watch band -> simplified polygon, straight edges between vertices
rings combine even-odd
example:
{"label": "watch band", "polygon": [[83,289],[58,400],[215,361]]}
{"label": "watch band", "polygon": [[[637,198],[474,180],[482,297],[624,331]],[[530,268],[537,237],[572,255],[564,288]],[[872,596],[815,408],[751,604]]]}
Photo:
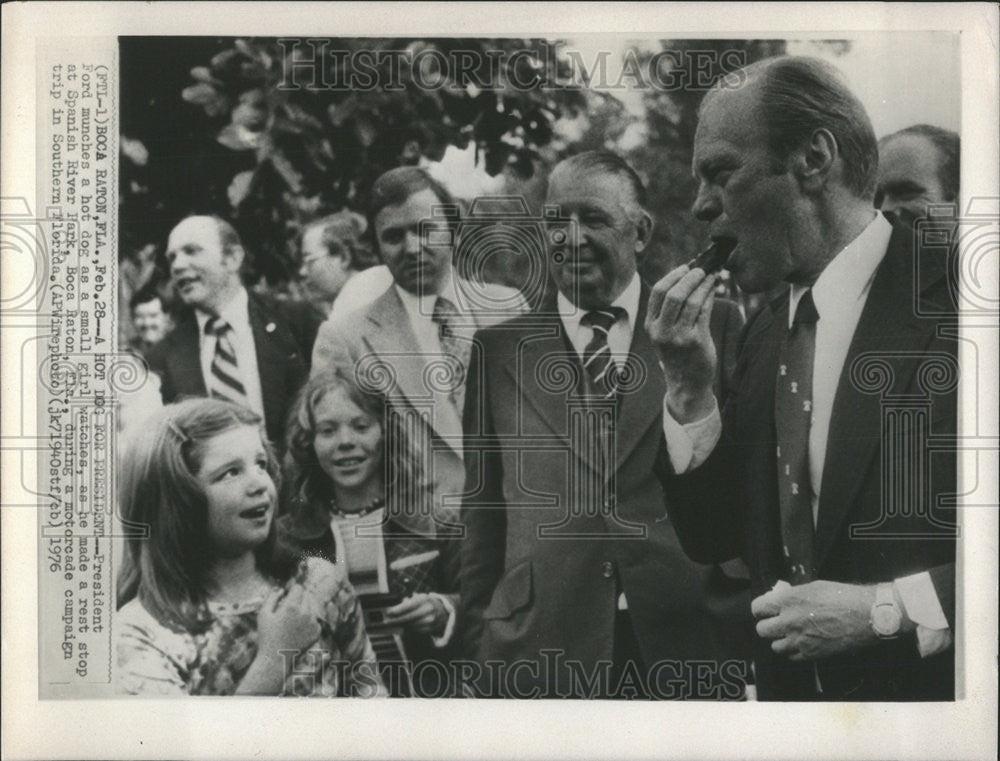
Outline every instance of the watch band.
{"label": "watch band", "polygon": [[902,623],[902,612],[895,600],[893,582],[886,582],[876,585],[875,601],[872,607],[870,623],[873,631],[878,638],[885,640],[894,639],[899,636]]}
{"label": "watch band", "polygon": [[893,590],[893,585],[890,581],[877,584],[876,589],[875,606],[886,605],[890,605],[899,608],[896,605]]}

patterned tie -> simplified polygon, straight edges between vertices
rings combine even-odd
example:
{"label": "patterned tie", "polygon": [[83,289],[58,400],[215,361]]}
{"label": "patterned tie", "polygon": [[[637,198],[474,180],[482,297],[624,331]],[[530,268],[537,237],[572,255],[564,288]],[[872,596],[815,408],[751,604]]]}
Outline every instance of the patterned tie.
{"label": "patterned tie", "polygon": [[819,318],[810,289],[805,292],[798,304],[793,324],[781,348],[775,392],[775,412],[780,515],[784,553],[793,585],[805,583],[814,579],[812,492],[809,473],[808,445],[812,414],[812,383],[816,327]]}
{"label": "patterned tie", "polygon": [[454,304],[444,296],[439,296],[435,303],[431,320],[439,326],[439,338],[443,352],[457,360],[460,365],[461,370],[451,391],[450,398],[460,412],[463,408],[464,399],[465,377],[471,353],[471,343],[459,335],[456,328],[459,321],[459,313]]}
{"label": "patterned tie", "polygon": [[609,330],[623,316],[628,313],[621,307],[607,307],[590,311],[582,317],[581,324],[593,327],[593,336],[584,350],[583,363],[589,378],[590,394],[606,398],[613,398],[617,392],[618,380],[618,368],[612,356],[608,341]]}
{"label": "patterned tie", "polygon": [[209,396],[228,400],[246,406],[250,406],[246,390],[241,380],[235,351],[231,338],[232,328],[226,321],[218,317],[213,317],[205,325],[206,334],[216,336],[216,343],[208,386]]}

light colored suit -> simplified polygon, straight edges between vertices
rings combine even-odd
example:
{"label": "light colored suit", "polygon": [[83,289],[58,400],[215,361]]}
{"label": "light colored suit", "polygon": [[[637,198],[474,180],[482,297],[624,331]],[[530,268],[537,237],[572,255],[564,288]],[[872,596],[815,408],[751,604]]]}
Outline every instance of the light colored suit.
{"label": "light colored suit", "polygon": [[[462,412],[441,388],[444,377],[450,375],[444,356],[431,354],[422,349],[408,313],[395,287],[390,287],[369,305],[349,313],[332,316],[320,328],[313,350],[312,376],[336,368],[355,374],[365,387],[375,387],[384,393],[399,413],[412,416],[413,429],[433,478],[436,513],[447,523],[456,525],[465,478],[462,448]],[[497,324],[527,310],[527,304],[516,290],[501,285],[473,283],[456,277],[454,290],[456,306],[461,314],[459,329],[470,336],[479,329]]]}

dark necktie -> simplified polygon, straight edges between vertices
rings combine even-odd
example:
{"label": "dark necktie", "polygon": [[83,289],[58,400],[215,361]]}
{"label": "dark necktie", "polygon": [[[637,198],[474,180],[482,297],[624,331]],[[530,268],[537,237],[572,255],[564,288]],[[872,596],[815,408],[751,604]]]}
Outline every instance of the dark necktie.
{"label": "dark necktie", "polygon": [[812,491],[810,482],[808,448],[812,414],[813,367],[815,348],[816,323],[819,319],[810,289],[805,292],[798,304],[793,324],[781,348],[775,392],[775,413],[780,514],[784,555],[793,586],[814,579]]}
{"label": "dark necktie", "polygon": [[206,334],[216,336],[215,350],[211,366],[211,372],[208,381],[208,391],[210,396],[225,399],[245,406],[249,404],[246,389],[242,382],[235,351],[231,338],[232,328],[226,321],[218,317],[213,317],[205,325]]}
{"label": "dark necktie", "polygon": [[588,378],[590,395],[606,398],[614,398],[617,392],[618,370],[608,343],[608,336],[611,329],[621,316],[626,315],[626,311],[619,307],[608,307],[587,312],[580,323],[593,328],[593,336],[584,350],[583,362]]}
{"label": "dark necktie", "polygon": [[439,296],[435,303],[431,320],[439,326],[439,338],[442,351],[456,360],[460,368],[460,372],[456,374],[456,381],[449,396],[459,411],[463,410],[464,394],[464,378],[467,370],[471,349],[471,343],[459,335],[456,328],[459,321],[459,313],[454,304],[445,297]]}

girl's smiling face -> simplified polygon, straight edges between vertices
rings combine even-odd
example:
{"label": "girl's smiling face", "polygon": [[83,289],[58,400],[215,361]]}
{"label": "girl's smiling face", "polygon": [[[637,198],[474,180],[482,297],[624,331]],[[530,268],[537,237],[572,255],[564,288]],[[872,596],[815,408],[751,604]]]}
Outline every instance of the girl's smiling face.
{"label": "girl's smiling face", "polygon": [[315,422],[314,450],[321,468],[337,487],[353,491],[361,489],[381,475],[383,431],[380,422],[353,402],[343,388],[333,388],[316,403],[314,412]]}
{"label": "girl's smiling face", "polygon": [[258,427],[242,425],[221,433],[205,442],[201,448],[201,464],[196,477],[204,492],[207,501],[209,538],[222,555],[234,557],[255,549],[267,539],[273,518],[276,501],[276,487],[267,469],[268,459]]}

